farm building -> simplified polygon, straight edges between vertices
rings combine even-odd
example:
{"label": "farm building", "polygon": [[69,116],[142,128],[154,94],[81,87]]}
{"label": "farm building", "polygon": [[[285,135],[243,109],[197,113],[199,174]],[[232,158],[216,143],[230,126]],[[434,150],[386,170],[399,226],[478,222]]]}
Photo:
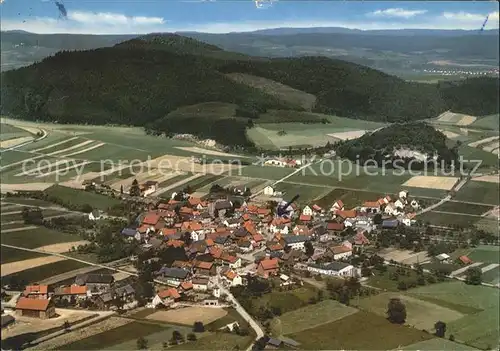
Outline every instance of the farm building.
{"label": "farm building", "polygon": [[323,265],[315,264],[308,264],[307,270],[313,273],[316,273],[324,275],[335,276],[342,276],[349,277],[356,276],[356,272],[355,268],[351,265],[346,263],[340,262],[332,262]]}
{"label": "farm building", "polygon": [[47,299],[48,297],[48,286],[46,285],[29,285],[28,287],[27,285],[23,293],[24,296],[33,299]]}
{"label": "farm building", "polygon": [[50,299],[33,299],[22,297],[17,301],[16,308],[16,312],[21,316],[31,317],[43,319],[47,319],[55,316],[55,307]]}

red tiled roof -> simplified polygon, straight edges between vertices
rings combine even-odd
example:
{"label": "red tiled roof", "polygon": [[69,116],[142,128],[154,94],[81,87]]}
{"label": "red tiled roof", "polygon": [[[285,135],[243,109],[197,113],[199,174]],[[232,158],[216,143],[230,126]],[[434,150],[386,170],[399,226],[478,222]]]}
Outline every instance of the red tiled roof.
{"label": "red tiled roof", "polygon": [[284,249],[284,247],[279,243],[274,243],[276,244],[272,244],[268,246],[268,249],[271,251],[279,251]]}
{"label": "red tiled roof", "polygon": [[364,208],[365,207],[376,208],[380,206],[380,205],[378,201],[367,201],[363,203]]}
{"label": "red tiled roof", "polygon": [[229,270],[225,273],[224,274],[228,279],[233,280],[237,275],[238,274],[231,270]]}
{"label": "red tiled roof", "polygon": [[279,267],[278,259],[276,258],[272,258],[274,259],[265,259],[261,261],[260,261],[259,265],[261,265],[264,270],[278,269]]}
{"label": "red tiled roof", "polygon": [[201,203],[202,202],[200,198],[192,197],[191,196],[188,200],[188,202],[191,206],[195,206]]}
{"label": "red tiled roof", "polygon": [[222,254],[222,250],[220,248],[214,247],[212,247],[208,249],[210,254],[211,255],[215,258],[220,258]]}
{"label": "red tiled roof", "polygon": [[158,296],[163,299],[169,297],[171,297],[175,299],[180,298],[180,294],[178,293],[177,289],[173,288],[169,288],[165,290],[163,290],[158,292]]}
{"label": "red tiled roof", "polygon": [[178,204],[179,202],[179,201],[172,199],[168,201],[168,204],[171,205]]}
{"label": "red tiled roof", "polygon": [[312,207],[313,210],[317,211],[321,211],[322,209],[321,207],[316,204],[315,203]]}
{"label": "red tiled roof", "polygon": [[191,208],[185,207],[181,207],[179,211],[181,213],[189,214],[193,213],[193,209]]}
{"label": "red tiled roof", "polygon": [[344,206],[344,204],[342,200],[336,200],[334,204],[336,203],[340,208],[343,208]]}
{"label": "red tiled roof", "polygon": [[48,285],[28,285],[30,286],[26,286],[24,293],[25,295],[34,294],[47,294],[48,292]]}
{"label": "red tiled roof", "polygon": [[16,308],[16,309],[23,310],[45,311],[46,311],[49,305],[50,300],[48,299],[32,299],[24,297],[22,297],[17,301]]}
{"label": "red tiled roof", "polygon": [[237,257],[229,255],[230,254],[224,253],[221,257],[222,260],[233,264],[237,261]]}
{"label": "red tiled roof", "polygon": [[357,214],[355,210],[348,210],[340,211],[342,210],[338,210],[334,213],[337,215],[343,218],[355,218]]}
{"label": "red tiled roof", "polygon": [[327,230],[340,231],[344,230],[344,225],[343,223],[329,222],[327,224]]}
{"label": "red tiled roof", "polygon": [[193,286],[192,282],[182,282],[181,285],[182,289],[187,290],[189,290],[193,288]]}
{"label": "red tiled roof", "polygon": [[184,242],[180,240],[168,240],[166,244],[167,246],[180,247],[184,246]]}
{"label": "red tiled roof", "polygon": [[161,230],[161,234],[165,236],[175,235],[177,232],[178,231],[174,228],[162,228]]}
{"label": "red tiled roof", "polygon": [[302,221],[310,221],[312,220],[312,216],[308,215],[300,215],[299,220]]}
{"label": "red tiled roof", "polygon": [[208,247],[215,245],[214,241],[211,239],[209,238],[205,240],[206,243]]}
{"label": "red tiled roof", "polygon": [[256,242],[260,242],[264,240],[263,236],[261,234],[257,233],[254,235],[253,236],[253,240]]}
{"label": "red tiled roof", "polygon": [[[377,202],[380,206],[381,205],[385,204],[385,202],[383,198],[381,198],[377,200]],[[377,207],[375,206],[366,206],[369,207]]]}
{"label": "red tiled roof", "polygon": [[257,212],[259,215],[263,215],[265,216],[270,214],[271,212],[271,210],[266,208],[259,208],[257,211]]}
{"label": "red tiled roof", "polygon": [[71,295],[86,294],[87,292],[87,286],[86,286],[70,285],[72,286],[65,287],[62,289],[62,293],[64,294]]}
{"label": "red tiled roof", "polygon": [[459,259],[462,263],[467,264],[471,264],[473,261],[469,258],[466,256],[460,256]]}
{"label": "red tiled roof", "polygon": [[142,224],[152,225],[153,226],[157,224],[160,219],[160,215],[159,215],[155,212],[151,213],[148,213],[144,218],[142,222]]}
{"label": "red tiled roof", "polygon": [[356,245],[366,245],[370,244],[370,242],[363,233],[357,233],[355,237],[353,239],[355,240],[353,240]]}
{"label": "red tiled roof", "polygon": [[335,254],[339,254],[349,252],[353,251],[352,250],[352,249],[345,246],[335,246],[330,248],[330,250]]}
{"label": "red tiled roof", "polygon": [[197,268],[209,270],[213,267],[213,262],[198,261],[195,263],[195,267]]}
{"label": "red tiled roof", "polygon": [[187,261],[176,260],[172,263],[172,267],[179,268],[191,268],[191,263]]}
{"label": "red tiled roof", "polygon": [[189,228],[194,231],[197,231],[202,229],[202,227],[201,223],[197,222],[190,222],[190,224]]}

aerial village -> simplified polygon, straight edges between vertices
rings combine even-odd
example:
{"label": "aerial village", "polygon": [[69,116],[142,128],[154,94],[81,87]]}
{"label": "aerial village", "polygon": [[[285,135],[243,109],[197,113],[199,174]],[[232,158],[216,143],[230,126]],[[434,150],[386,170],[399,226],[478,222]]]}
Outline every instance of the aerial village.
{"label": "aerial village", "polygon": [[[258,197],[244,196],[248,189],[233,188],[228,195],[227,189],[203,199],[190,196],[186,193],[173,193],[170,200],[147,204],[147,210],[138,217],[135,225],[123,228],[120,235],[138,243],[143,256],[148,257],[147,262],[153,266],[161,260],[155,255],[162,249],[175,247],[183,259],[175,260],[169,265],[158,266],[151,272],[155,290],[150,299],[139,304],[134,284],[137,278],[132,276],[117,282],[111,274],[82,274],[66,285],[50,288],[46,285],[28,285],[15,304],[15,309],[19,315],[48,319],[56,313],[54,307],[92,307],[101,310],[118,309],[134,309],[140,304],[152,308],[174,308],[186,303],[210,306],[226,303],[231,287],[245,285],[249,276],[261,279],[279,278],[281,287],[300,284],[299,274],[320,275],[345,278],[350,277],[360,277],[360,267],[350,263],[350,259],[369,245],[374,230],[378,228],[394,228],[401,225],[410,226],[415,223],[414,217],[419,205],[416,200],[411,200],[407,191],[402,190],[396,200],[388,196],[363,203],[354,208],[346,208],[342,200],[336,200],[326,209],[313,203],[300,207],[294,202],[284,200],[282,194],[270,186],[266,186]],[[140,185],[141,194],[144,199],[154,190],[154,184],[147,182]],[[89,213],[89,220],[99,220],[102,216],[97,210]],[[137,261],[138,254],[123,260]]]}

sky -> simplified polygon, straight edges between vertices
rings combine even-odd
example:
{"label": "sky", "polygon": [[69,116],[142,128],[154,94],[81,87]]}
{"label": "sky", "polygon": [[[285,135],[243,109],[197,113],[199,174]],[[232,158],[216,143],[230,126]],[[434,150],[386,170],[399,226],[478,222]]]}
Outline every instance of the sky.
{"label": "sky", "polygon": [[61,15],[55,0],[0,0],[1,22],[1,30],[23,30],[36,33],[113,34],[140,34],[154,32],[196,31],[214,33],[241,32],[280,27],[341,27],[364,30],[383,29],[480,29],[487,15],[490,15],[485,29],[499,29],[499,3],[495,1],[420,1],[348,1],[326,0],[322,1],[304,0],[116,0],[59,0],[66,10],[66,16]]}

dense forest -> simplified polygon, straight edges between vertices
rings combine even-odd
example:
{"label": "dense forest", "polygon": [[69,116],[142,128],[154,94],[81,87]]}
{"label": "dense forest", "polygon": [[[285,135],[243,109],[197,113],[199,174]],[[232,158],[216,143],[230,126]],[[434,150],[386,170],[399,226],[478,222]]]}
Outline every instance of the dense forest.
{"label": "dense forest", "polygon": [[[456,148],[447,148],[445,135],[440,132],[435,130],[433,127],[422,122],[411,122],[413,123],[402,124],[396,123],[384,128],[371,133],[368,133],[358,139],[341,141],[335,145],[335,149],[338,156],[363,163],[369,160],[375,160],[380,164],[384,161],[390,161],[401,160],[407,162],[414,158],[410,156],[403,156],[395,154],[395,150],[408,150],[415,151],[428,156],[429,160],[435,155],[446,164],[457,160],[458,153]],[[417,165],[418,168],[423,165]]]}
{"label": "dense forest", "polygon": [[[412,121],[434,117],[447,110],[478,115],[498,113],[497,101],[498,81],[492,78],[471,79],[457,85],[443,84],[439,85],[411,83],[370,68],[339,60],[317,57],[278,59],[254,58],[221,50],[215,46],[177,35],[165,35],[153,34],[125,42],[112,47],[86,51],[62,52],[30,66],[2,73],[2,114],[32,120],[56,121],[62,123],[115,124],[147,126],[148,131],[159,134],[190,133],[205,138],[212,138],[226,145],[250,146],[244,130],[252,126],[254,120],[269,109],[301,109],[262,91],[226,78],[225,73],[235,72],[251,74],[268,78],[315,95],[317,99],[315,111],[360,119],[393,122]],[[219,120],[200,117],[173,118],[169,113],[183,106],[216,101],[237,104],[236,115]]]}

